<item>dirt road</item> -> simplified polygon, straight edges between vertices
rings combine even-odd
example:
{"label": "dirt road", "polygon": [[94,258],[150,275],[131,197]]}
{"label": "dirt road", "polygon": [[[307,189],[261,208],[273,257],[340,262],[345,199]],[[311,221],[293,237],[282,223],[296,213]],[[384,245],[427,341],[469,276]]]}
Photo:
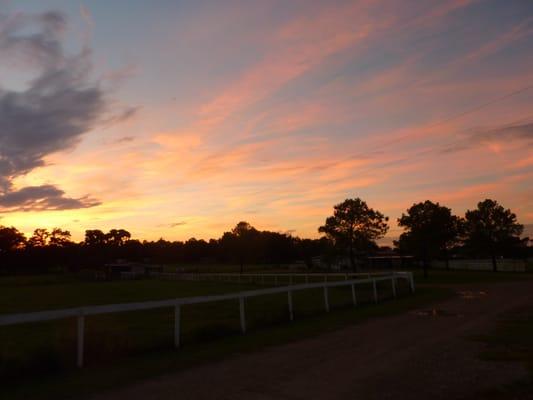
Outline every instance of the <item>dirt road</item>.
{"label": "dirt road", "polygon": [[434,306],[438,313],[412,312],[401,315],[371,320],[365,323],[295,343],[284,345],[171,374],[97,396],[94,400],[177,399],[244,399],[248,400],[299,399],[445,399],[476,398],[481,391],[525,377],[527,373],[523,365],[482,361],[477,357],[483,345],[467,338],[472,335],[480,334],[491,328],[500,315],[527,304],[533,305],[533,282],[527,282],[464,286],[457,290],[471,290],[473,295],[458,296]]}

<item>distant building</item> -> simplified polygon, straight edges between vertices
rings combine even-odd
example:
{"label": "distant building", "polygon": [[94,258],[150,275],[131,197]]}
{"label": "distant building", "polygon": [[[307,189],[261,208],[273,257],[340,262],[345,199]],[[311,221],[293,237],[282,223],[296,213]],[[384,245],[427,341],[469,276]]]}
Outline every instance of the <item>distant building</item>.
{"label": "distant building", "polygon": [[118,260],[115,262],[106,264],[101,268],[98,269],[96,277],[97,279],[106,280],[129,279],[138,279],[152,276],[163,271],[163,267],[159,265],[148,264],[135,262],[128,262],[124,260]]}

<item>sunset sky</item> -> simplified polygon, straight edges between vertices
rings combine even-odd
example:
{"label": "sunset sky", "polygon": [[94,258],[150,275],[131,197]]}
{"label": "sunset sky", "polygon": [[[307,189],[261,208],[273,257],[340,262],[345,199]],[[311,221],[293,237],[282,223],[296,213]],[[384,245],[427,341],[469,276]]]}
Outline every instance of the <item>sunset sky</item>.
{"label": "sunset sky", "polygon": [[331,213],[333,205],[349,197],[360,197],[392,219],[389,239],[400,235],[395,221],[410,204],[428,199],[447,205],[458,215],[484,198],[494,198],[517,213],[520,223],[533,225],[533,0],[306,1],[255,1],[85,0],[0,0],[0,225],[14,226],[27,233],[38,227],[64,227],[79,241],[85,229],[125,228],[138,239],[177,239],[217,237],[243,219],[258,228],[291,233],[306,237],[318,237],[317,229]]}

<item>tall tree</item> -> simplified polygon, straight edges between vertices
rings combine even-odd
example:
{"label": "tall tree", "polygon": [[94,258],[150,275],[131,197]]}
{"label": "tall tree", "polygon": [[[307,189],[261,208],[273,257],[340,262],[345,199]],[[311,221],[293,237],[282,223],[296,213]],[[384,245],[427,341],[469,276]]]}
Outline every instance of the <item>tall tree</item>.
{"label": "tall tree", "polygon": [[458,243],[460,231],[462,226],[461,219],[451,213],[451,209],[436,203],[426,200],[425,202],[415,203],[398,220],[398,225],[406,230],[400,236],[399,240],[394,243],[400,248],[400,250],[409,252],[423,259],[424,276],[427,277],[427,272],[430,260],[436,257],[444,256],[448,267],[448,252],[450,248]]}
{"label": "tall tree", "polygon": [[111,229],[105,236],[106,243],[116,246],[121,246],[125,244],[131,237],[131,233],[123,229]]}
{"label": "tall tree", "polygon": [[324,225],[319,228],[319,232],[326,234],[327,237],[334,241],[335,245],[340,248],[348,249],[351,268],[356,272],[355,250],[363,251],[372,246],[376,246],[375,240],[383,237],[388,232],[388,217],[386,217],[380,212],[368,207],[367,203],[359,198],[347,199],[345,201],[334,206],[334,215],[327,218]]}
{"label": "tall tree", "polygon": [[67,230],[63,230],[59,228],[54,228],[50,234],[49,237],[49,243],[51,246],[60,247],[64,247],[70,244],[72,244],[71,237],[71,233]]}
{"label": "tall tree", "polygon": [[50,235],[50,232],[45,228],[38,228],[36,229],[35,229],[32,235],[28,241],[28,245],[31,247],[43,247],[47,246]]}
{"label": "tall tree", "polygon": [[490,256],[492,260],[493,270],[497,271],[496,257],[513,251],[527,243],[527,239],[521,240],[520,236],[523,232],[524,226],[518,223],[516,215],[509,209],[506,209],[496,201],[489,199],[478,203],[477,209],[467,211],[465,215],[465,247],[478,254],[486,254]]}
{"label": "tall tree", "polygon": [[241,221],[229,232],[224,233],[220,241],[221,246],[235,256],[238,260],[240,267],[240,273],[244,273],[244,266],[245,262],[250,260],[258,243],[259,233],[254,227],[247,222]]}
{"label": "tall tree", "polygon": [[26,241],[25,235],[13,227],[8,227],[0,226],[0,254],[4,254],[17,249],[23,246]]}
{"label": "tall tree", "polygon": [[96,229],[94,230],[86,230],[85,233],[85,237],[84,244],[87,246],[103,246],[106,242],[106,234],[100,230]]}

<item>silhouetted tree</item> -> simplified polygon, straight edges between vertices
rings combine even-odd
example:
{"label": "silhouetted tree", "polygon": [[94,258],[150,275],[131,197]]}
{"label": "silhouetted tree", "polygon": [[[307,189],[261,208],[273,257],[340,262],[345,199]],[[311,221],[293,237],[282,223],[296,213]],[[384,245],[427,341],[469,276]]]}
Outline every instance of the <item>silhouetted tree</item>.
{"label": "silhouetted tree", "polygon": [[9,252],[21,248],[25,244],[26,240],[25,235],[13,227],[8,227],[0,226],[0,253],[4,254]]}
{"label": "silhouetted tree", "polygon": [[5,227],[0,225],[0,271],[3,270],[8,271],[14,262],[15,253],[22,249],[26,241],[25,236],[14,227]]}
{"label": "silhouetted tree", "polygon": [[247,222],[241,221],[233,228],[231,232],[225,232],[220,240],[220,244],[225,251],[230,253],[230,258],[236,258],[240,266],[240,273],[244,273],[244,264],[249,261],[256,248],[257,250],[257,243],[259,232]]}
{"label": "silhouetted tree", "polygon": [[470,250],[478,254],[486,254],[490,256],[492,260],[493,270],[497,272],[496,256],[514,251],[520,247],[525,247],[527,243],[527,239],[519,239],[525,227],[517,222],[517,217],[510,209],[506,209],[496,201],[489,199],[478,203],[476,210],[468,210],[465,215],[465,247]]}
{"label": "silhouetted tree", "polygon": [[49,243],[51,246],[60,247],[64,247],[68,245],[72,244],[71,238],[71,234],[69,231],[60,229],[61,228],[54,228],[50,234],[49,235]]}
{"label": "silhouetted tree", "polygon": [[430,260],[435,257],[444,256],[448,267],[448,252],[451,247],[458,243],[460,231],[462,226],[461,219],[453,215],[450,209],[427,200],[424,202],[413,204],[398,220],[398,225],[404,228],[405,232],[400,235],[399,240],[394,243],[403,251],[407,251],[421,258],[423,262],[424,275],[426,278]]}
{"label": "silhouetted tree", "polygon": [[106,242],[106,235],[100,230],[95,229],[97,230],[86,230],[85,233],[85,238],[84,243],[85,245],[94,247],[95,246],[103,246]]}
{"label": "silhouetted tree", "polygon": [[318,241],[307,239],[296,239],[296,245],[299,250],[299,255],[305,263],[308,269],[311,269],[313,266],[312,258],[321,254],[320,248],[314,244]]}
{"label": "silhouetted tree", "polygon": [[123,229],[111,229],[104,237],[106,245],[107,244],[109,244],[115,246],[121,246],[125,244],[131,237],[131,233]]}
{"label": "silhouetted tree", "polygon": [[47,246],[50,235],[50,232],[45,228],[38,228],[36,229],[35,229],[32,235],[28,241],[27,245],[31,247],[37,247],[41,248]]}
{"label": "silhouetted tree", "polygon": [[353,270],[357,270],[354,255],[355,250],[363,251],[368,249],[373,246],[376,246],[375,241],[385,235],[388,230],[388,218],[378,211],[371,209],[362,199],[356,198],[347,200],[334,206],[334,214],[326,219],[325,225],[320,227],[318,231],[325,234],[334,242],[337,247],[348,248],[349,254],[350,264]]}

